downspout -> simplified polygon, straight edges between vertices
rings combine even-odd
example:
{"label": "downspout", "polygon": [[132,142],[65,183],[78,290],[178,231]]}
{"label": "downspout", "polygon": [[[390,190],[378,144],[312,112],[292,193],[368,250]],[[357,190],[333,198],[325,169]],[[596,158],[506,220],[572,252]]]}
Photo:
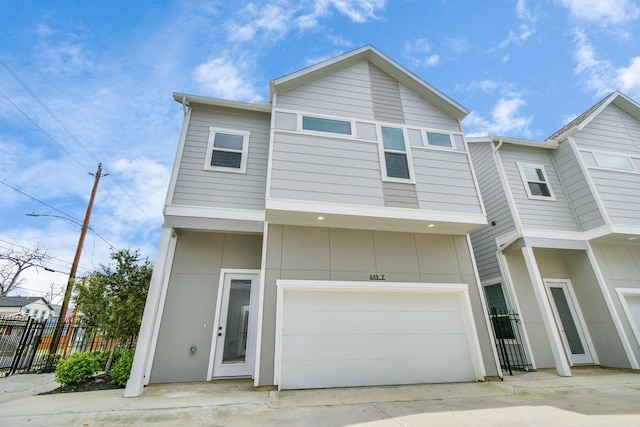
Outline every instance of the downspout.
{"label": "downspout", "polygon": [[494,153],[498,151],[501,147],[503,144],[503,139],[501,138],[499,138],[497,146],[493,146],[493,151]]}
{"label": "downspout", "polygon": [[183,113],[185,117],[188,113],[189,103],[184,95],[182,98]]}

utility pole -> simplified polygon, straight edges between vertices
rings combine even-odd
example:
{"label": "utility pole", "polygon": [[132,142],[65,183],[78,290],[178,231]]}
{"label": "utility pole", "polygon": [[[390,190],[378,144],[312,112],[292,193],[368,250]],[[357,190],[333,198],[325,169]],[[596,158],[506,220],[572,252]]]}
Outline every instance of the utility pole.
{"label": "utility pole", "polygon": [[54,356],[57,352],[63,329],[65,319],[75,280],[87,229],[88,229],[93,205],[99,182],[102,173],[101,162],[97,170],[93,187],[79,239],[64,296],[56,327],[49,349],[49,357],[47,363],[47,368],[52,368]]}

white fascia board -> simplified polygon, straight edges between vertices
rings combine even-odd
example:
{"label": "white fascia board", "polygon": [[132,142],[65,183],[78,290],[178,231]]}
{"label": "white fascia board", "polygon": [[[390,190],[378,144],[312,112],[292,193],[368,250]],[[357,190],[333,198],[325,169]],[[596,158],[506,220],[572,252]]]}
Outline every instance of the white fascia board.
{"label": "white fascia board", "polygon": [[483,225],[487,224],[486,215],[481,213],[475,214],[438,211],[419,209],[410,209],[391,207],[354,205],[309,201],[268,198],[265,205],[266,210],[276,210],[298,212],[305,212],[376,218],[383,218],[403,220],[436,221],[434,222],[474,224]]}
{"label": "white fascia board", "polygon": [[185,100],[190,103],[213,106],[236,109],[260,112],[271,113],[272,107],[270,103],[249,103],[201,96],[179,93],[173,93],[174,100],[181,103]]}
{"label": "white fascia board", "polygon": [[165,206],[170,204],[174,194],[180,167],[180,162],[182,158],[186,141],[186,137],[192,113],[192,109],[188,108],[184,117],[178,146],[174,160],[171,176],[165,199]]}
{"label": "white fascia board", "polygon": [[589,241],[612,234],[619,234],[640,235],[640,227],[628,226],[620,226],[604,225],[602,226],[585,231],[565,231],[553,230],[527,229],[523,230],[521,236],[525,238],[536,238],[562,240]]}
{"label": "white fascia board", "polygon": [[202,218],[228,219],[232,220],[265,222],[265,211],[263,210],[239,209],[229,208],[177,205],[168,205],[165,209],[165,216],[197,217]]}

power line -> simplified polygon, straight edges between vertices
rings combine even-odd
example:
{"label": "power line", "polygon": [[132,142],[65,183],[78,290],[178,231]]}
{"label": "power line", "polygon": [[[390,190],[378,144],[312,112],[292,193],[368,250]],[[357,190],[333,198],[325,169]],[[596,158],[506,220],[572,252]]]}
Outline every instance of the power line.
{"label": "power line", "polygon": [[[42,107],[73,139],[87,154],[98,163],[102,163],[97,156],[92,153],[87,146],[80,141],[80,140],[55,114],[20,77],[9,65],[0,58],[0,63],[12,76]],[[151,223],[155,225],[156,223],[127,191],[125,188],[117,179],[113,178],[114,182],[118,185],[123,192],[136,207],[147,219]],[[6,95],[2,94],[5,98],[9,99]],[[57,145],[59,145],[56,141],[52,139]],[[16,105],[9,100],[14,106]]]}
{"label": "power line", "polygon": [[69,155],[69,157],[75,161],[79,166],[83,168],[89,173],[89,169],[87,168],[78,160],[63,146],[59,143],[47,132],[19,107],[5,94],[0,90],[0,94],[12,105],[21,113],[35,126],[55,144],[59,147]]}
{"label": "power line", "polygon": [[41,106],[72,138],[92,159],[99,163],[101,161],[90,151],[86,145],[82,143],[78,137],[66,126],[55,114],[31,89],[0,57],[0,63],[14,78]]}

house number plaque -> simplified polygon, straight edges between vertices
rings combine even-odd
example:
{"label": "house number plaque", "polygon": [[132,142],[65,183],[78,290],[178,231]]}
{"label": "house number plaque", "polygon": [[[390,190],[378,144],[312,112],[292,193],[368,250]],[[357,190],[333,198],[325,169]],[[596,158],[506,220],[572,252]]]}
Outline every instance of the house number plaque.
{"label": "house number plaque", "polygon": [[380,274],[370,274],[369,279],[370,280],[386,280],[384,274],[378,275]]}

